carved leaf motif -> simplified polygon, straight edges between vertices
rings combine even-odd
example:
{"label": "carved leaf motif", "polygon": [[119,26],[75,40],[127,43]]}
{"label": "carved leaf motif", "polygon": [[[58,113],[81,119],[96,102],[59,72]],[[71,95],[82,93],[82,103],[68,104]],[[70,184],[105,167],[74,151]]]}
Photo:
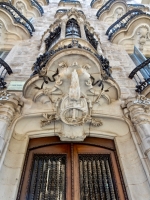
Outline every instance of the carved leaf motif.
{"label": "carved leaf motif", "polygon": [[101,120],[92,119],[91,124],[94,126],[98,127],[103,125],[103,124]]}
{"label": "carved leaf motif", "polygon": [[55,114],[51,114],[51,115],[47,113],[44,113],[43,116],[45,119],[41,120],[41,127],[43,127],[47,125],[50,125],[52,121],[56,120],[56,115]]}

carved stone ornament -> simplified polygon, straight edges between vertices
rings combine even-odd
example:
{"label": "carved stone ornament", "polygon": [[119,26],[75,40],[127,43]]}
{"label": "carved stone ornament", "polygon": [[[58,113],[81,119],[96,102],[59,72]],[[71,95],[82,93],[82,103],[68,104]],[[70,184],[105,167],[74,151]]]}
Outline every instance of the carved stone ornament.
{"label": "carved stone ornament", "polygon": [[50,114],[44,113],[43,116],[45,119],[41,120],[41,127],[43,127],[47,125],[50,125],[52,121],[54,121],[58,119],[59,118],[55,115],[57,114]]}
{"label": "carved stone ornament", "polygon": [[8,97],[12,95],[10,94],[6,91],[1,91],[0,94],[0,100],[8,100],[10,98]]}
{"label": "carved stone ornament", "polygon": [[143,124],[150,123],[150,99],[145,97],[144,95],[137,95],[136,99],[135,97],[129,97],[126,101],[125,106],[123,106],[124,108],[125,116],[129,117],[134,124],[134,125],[138,125]]}
{"label": "carved stone ornament", "polygon": [[[60,70],[59,74],[57,74],[57,79],[55,80],[55,84],[53,88],[50,89],[46,87],[42,89],[43,94],[48,96],[52,103],[54,103],[56,108],[55,113],[52,114],[48,113],[42,114],[45,119],[41,121],[41,127],[43,127],[47,125],[50,125],[52,121],[55,121],[60,119],[64,124],[71,126],[80,126],[84,124],[89,122],[92,126],[96,126],[97,127],[102,125],[102,124],[101,120],[97,120],[92,117],[91,114],[92,105],[91,100],[87,98],[86,93],[87,89],[89,92],[93,88],[89,73],[87,71],[90,67],[89,65],[85,65],[81,67],[80,66],[79,67],[77,62],[74,62],[71,67],[68,68],[67,64],[63,62],[59,64]],[[61,94],[64,94],[62,98],[58,98],[57,100],[53,101],[51,98],[51,94],[53,94],[57,91],[61,91]],[[70,76],[70,85],[68,89],[63,87],[63,84],[67,81],[66,78]],[[91,93],[93,92],[92,90]],[[99,92],[98,95],[99,97]]]}
{"label": "carved stone ornament", "polygon": [[144,95],[138,95],[136,101],[135,99],[134,104],[146,105],[150,105],[150,99],[145,97]]}

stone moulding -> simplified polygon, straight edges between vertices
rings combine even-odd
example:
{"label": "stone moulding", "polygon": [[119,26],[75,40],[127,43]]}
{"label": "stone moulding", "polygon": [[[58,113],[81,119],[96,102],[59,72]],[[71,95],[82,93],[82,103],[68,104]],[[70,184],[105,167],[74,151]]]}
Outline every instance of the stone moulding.
{"label": "stone moulding", "polygon": [[115,10],[118,6],[119,8],[122,4],[126,9],[126,12],[128,10],[127,7],[127,5],[125,1],[123,0],[120,1],[116,0],[118,1],[114,0],[110,0],[106,2],[98,11],[96,15],[98,19],[101,19],[101,15],[105,12],[107,12],[107,16],[109,14],[110,10],[112,10],[115,6]]}
{"label": "stone moulding", "polygon": [[11,18],[12,18],[15,23],[20,25],[24,27],[29,33],[32,37],[32,32],[36,31],[35,30],[33,26],[30,21],[23,16],[15,7],[8,3],[4,2],[0,2],[0,11],[1,9],[3,10],[7,13],[8,13]]}
{"label": "stone moulding", "polygon": [[104,5],[106,1],[104,0],[92,0],[90,4],[91,8],[99,9]]}
{"label": "stone moulding", "polygon": [[72,1],[61,0],[58,4],[58,6],[62,6],[65,7],[66,6],[77,7],[81,8],[82,6],[80,2],[81,1],[71,0]]}

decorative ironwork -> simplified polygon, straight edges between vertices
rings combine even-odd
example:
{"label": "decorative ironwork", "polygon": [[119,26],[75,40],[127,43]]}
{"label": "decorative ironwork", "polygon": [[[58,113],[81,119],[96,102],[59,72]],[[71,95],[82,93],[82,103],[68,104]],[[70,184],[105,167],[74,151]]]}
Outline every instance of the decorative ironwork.
{"label": "decorative ironwork", "polygon": [[137,9],[134,9],[129,11],[119,19],[109,27],[107,31],[106,30],[106,35],[108,35],[108,39],[111,40],[111,39],[114,35],[117,32],[121,29],[127,27],[127,26],[131,21],[132,20],[138,16],[142,15],[145,16],[143,15],[147,16],[150,16],[150,14],[146,13],[141,10]]}
{"label": "decorative ironwork", "polygon": [[81,37],[80,28],[76,20],[72,18],[73,19],[68,20],[67,24],[66,25],[66,37],[71,36]]}
{"label": "decorative ironwork", "polygon": [[97,0],[92,0],[90,4],[91,8],[93,5]]}
{"label": "decorative ironwork", "polygon": [[36,7],[39,11],[41,15],[45,12],[44,11],[41,5],[35,0],[30,0],[32,6]]}
{"label": "decorative ironwork", "polygon": [[69,45],[65,45],[62,47],[57,48],[59,49],[53,50],[53,49],[46,52],[42,55],[39,56],[34,64],[32,68],[33,70],[33,72],[31,76],[36,75],[34,74],[39,74],[40,76],[40,70],[45,67],[48,61],[49,60],[50,60],[53,55],[60,51],[63,51],[64,49],[77,48],[82,49],[89,52],[98,58],[99,61],[102,67],[102,68],[105,72],[105,78],[110,77],[111,77],[111,68],[109,64],[109,61],[101,55],[95,53],[94,54],[90,48],[83,46],[80,45],[77,40],[72,40],[72,43],[68,44]]}
{"label": "decorative ironwork", "polygon": [[32,37],[32,32],[36,31],[35,30],[33,26],[30,21],[21,14],[13,5],[6,2],[0,2],[0,8],[5,10],[7,12],[12,16],[15,23],[18,23],[24,26],[30,34]]}
{"label": "decorative ironwork", "polygon": [[45,39],[46,49],[47,52],[49,49],[52,45],[52,44],[57,43],[55,42],[59,39],[61,32],[61,27],[59,26],[52,32],[50,32],[50,36],[49,34],[48,38]]}
{"label": "decorative ironwork", "polygon": [[90,32],[85,25],[85,31],[87,39],[92,46],[97,50],[98,41],[94,38],[94,34],[92,33],[90,33]]}
{"label": "decorative ironwork", "polygon": [[66,155],[60,155],[62,154],[57,155],[53,155],[45,154],[47,155],[38,154],[40,155],[36,154],[33,157],[32,168],[30,176],[27,194],[27,200],[35,200],[40,199],[44,200],[53,199],[53,200],[58,199],[65,200],[66,198]]}
{"label": "decorative ironwork", "polygon": [[95,155],[91,154],[92,155],[81,154],[83,155],[79,155],[79,160],[80,164],[79,168],[80,180],[80,199],[83,200],[87,200],[91,199],[96,200],[102,199],[103,200],[107,199],[110,200],[119,200],[119,196],[117,190],[116,184],[114,178],[114,174],[112,168],[110,155],[104,154],[99,154]]}
{"label": "decorative ironwork", "polygon": [[[56,12],[56,14],[58,13],[62,14],[60,13],[65,13],[70,9],[58,9]],[[84,12],[82,10],[78,10],[78,12],[84,15]]]}
{"label": "decorative ironwork", "polygon": [[102,13],[110,8],[110,6],[117,0],[111,0],[107,1],[98,11],[96,15],[98,19]]}
{"label": "decorative ironwork", "polygon": [[145,8],[146,6],[142,4],[127,4],[129,8],[130,7],[135,7],[139,9],[141,8]]}
{"label": "decorative ironwork", "polygon": [[79,3],[80,5],[80,2],[75,0],[62,0],[59,2],[66,2],[70,3],[68,2],[75,3]]}
{"label": "decorative ironwork", "polygon": [[149,64],[150,62],[150,58],[149,58],[141,64],[136,67],[130,74],[129,77],[130,79],[134,78],[135,81],[137,85],[136,84],[136,89],[135,91],[139,93],[141,93],[149,84],[150,86],[150,68]]}
{"label": "decorative ironwork", "polygon": [[3,60],[0,58],[0,89],[2,89],[6,88],[6,84],[7,84],[4,80],[6,76],[7,72],[9,75],[13,73],[11,69],[7,63]]}

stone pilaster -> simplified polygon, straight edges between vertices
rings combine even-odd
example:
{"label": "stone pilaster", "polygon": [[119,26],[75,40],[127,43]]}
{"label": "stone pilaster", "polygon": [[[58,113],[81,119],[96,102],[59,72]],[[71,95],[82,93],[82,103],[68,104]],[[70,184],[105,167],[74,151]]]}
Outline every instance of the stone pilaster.
{"label": "stone pilaster", "polygon": [[4,155],[6,151],[8,142],[9,142],[10,135],[9,134],[9,127],[11,124],[12,120],[16,119],[15,118],[16,112],[20,112],[20,108],[21,104],[20,105],[19,98],[14,94],[9,94],[6,92],[1,92],[0,95],[0,125],[1,129],[0,134],[0,168],[3,161],[5,155]]}
{"label": "stone pilaster", "polygon": [[61,32],[60,39],[65,39],[66,29],[66,20],[62,20],[61,25]]}
{"label": "stone pilaster", "polygon": [[128,112],[129,117],[133,123],[136,129],[141,140],[141,145],[144,153],[149,159],[150,161],[150,99],[148,99],[145,97],[141,95],[140,97],[139,94],[137,98],[128,98],[126,101],[126,105]]}
{"label": "stone pilaster", "polygon": [[81,20],[80,24],[81,38],[86,40],[86,36],[84,26],[84,22],[82,21]]}

